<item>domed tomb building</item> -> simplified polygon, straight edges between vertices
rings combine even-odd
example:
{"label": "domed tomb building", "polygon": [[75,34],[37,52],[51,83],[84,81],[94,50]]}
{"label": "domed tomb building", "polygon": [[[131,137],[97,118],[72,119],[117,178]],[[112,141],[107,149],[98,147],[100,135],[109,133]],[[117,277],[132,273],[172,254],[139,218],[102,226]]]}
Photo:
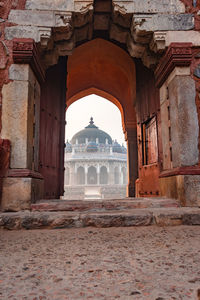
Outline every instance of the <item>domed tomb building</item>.
{"label": "domed tomb building", "polygon": [[74,135],[70,143],[67,140],[65,151],[65,190],[64,199],[102,199],[123,198],[126,196],[127,174],[127,151],[125,147],[117,143],[117,141],[113,141],[109,134],[99,129],[94,123],[92,118],[91,118],[88,126]]}

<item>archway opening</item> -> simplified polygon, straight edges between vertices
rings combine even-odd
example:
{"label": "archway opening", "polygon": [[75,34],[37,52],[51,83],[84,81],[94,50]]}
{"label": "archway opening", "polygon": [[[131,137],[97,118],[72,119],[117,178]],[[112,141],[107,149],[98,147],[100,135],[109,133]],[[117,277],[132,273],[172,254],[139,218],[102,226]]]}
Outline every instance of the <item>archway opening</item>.
{"label": "archway opening", "polygon": [[[60,59],[57,66],[49,68],[45,85],[42,91],[42,107],[41,111],[42,127],[40,138],[41,143],[40,170],[44,178],[45,184],[44,198],[56,198],[64,193],[63,186],[64,171],[63,164],[63,145],[62,141],[64,132],[63,101],[59,109],[57,100],[58,86],[60,86],[60,99],[63,99],[63,94],[67,89],[66,100],[66,106],[68,111],[70,106],[83,96],[90,95],[94,93],[105,98],[117,106],[121,113],[121,122],[128,144],[128,189],[127,196],[135,196],[135,181],[137,178],[137,149],[136,128],[135,100],[136,96],[136,87],[135,64],[128,54],[123,50],[110,42],[100,39],[95,39],[80,46],[75,49],[67,61]],[[51,118],[56,125],[56,131],[54,135],[59,138],[58,143],[51,143],[52,139],[50,135],[52,125]],[[48,134],[48,154],[44,157],[43,153],[47,148],[43,140]],[[67,78],[67,86],[65,90],[63,81],[61,82],[61,76],[63,79]],[[55,113],[56,110],[63,117],[59,119]],[[70,170],[70,180],[74,182],[73,175]],[[79,124],[83,115],[77,120]],[[88,170],[85,167],[85,178]],[[116,141],[115,149],[119,148]],[[131,147],[135,147],[136,149],[132,152]],[[51,111],[49,111],[49,102],[51,105]],[[99,168],[97,174],[99,177]],[[100,178],[97,178],[98,183]],[[57,75],[55,80],[55,73]]]}
{"label": "archway opening", "polygon": [[[72,200],[75,192],[78,199],[108,199],[115,198],[117,199],[126,197],[126,191],[127,181],[123,179],[122,169],[127,174],[127,151],[125,139],[122,127],[122,114],[116,105],[106,99],[94,94],[82,98],[72,103],[68,108],[66,112],[66,119],[67,123],[66,128],[65,168],[65,179],[67,180],[66,172],[70,173],[70,185],[65,183],[64,188],[65,190],[64,199]],[[116,165],[120,171],[118,175],[119,179],[115,183],[114,172]],[[115,102],[119,101],[115,99]]]}

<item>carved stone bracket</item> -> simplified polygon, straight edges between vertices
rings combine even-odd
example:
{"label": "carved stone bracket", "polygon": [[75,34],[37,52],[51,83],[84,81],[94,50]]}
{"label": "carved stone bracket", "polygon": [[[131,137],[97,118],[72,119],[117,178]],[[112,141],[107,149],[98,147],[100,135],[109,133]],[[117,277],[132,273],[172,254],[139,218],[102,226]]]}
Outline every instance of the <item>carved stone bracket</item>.
{"label": "carved stone bracket", "polygon": [[41,63],[40,57],[40,53],[33,39],[14,39],[13,42],[13,59],[14,63],[19,64],[29,64],[34,72],[37,78],[40,82],[43,82],[45,77],[45,72],[42,64]]}
{"label": "carved stone bracket", "polygon": [[50,40],[51,34],[51,28],[45,27],[39,27],[38,30],[39,34],[39,38],[41,45],[42,48],[46,48],[49,40]]}
{"label": "carved stone bracket", "polygon": [[186,66],[190,66],[192,59],[192,43],[171,43],[168,49],[165,54],[162,58],[155,72],[156,81],[156,85],[160,88],[170,74],[176,66],[180,66],[184,67]]}
{"label": "carved stone bracket", "polygon": [[[86,3],[88,4],[82,5],[83,6],[79,7],[79,11],[81,14],[85,14],[91,11],[93,11],[94,7],[93,6],[93,2],[89,3]],[[76,10],[78,10],[77,8]]]}
{"label": "carved stone bracket", "polygon": [[120,5],[116,3],[113,3],[113,8],[114,12],[117,12],[123,15],[124,15],[128,12],[127,11],[124,5]]}
{"label": "carved stone bracket", "polygon": [[72,13],[70,12],[57,12],[56,10],[55,15],[55,27],[67,27],[71,28],[71,23]]}
{"label": "carved stone bracket", "polygon": [[161,52],[165,50],[166,44],[166,37],[167,33],[168,32],[164,31],[153,32],[153,37],[150,43],[150,48],[153,52],[157,53],[155,52]]}

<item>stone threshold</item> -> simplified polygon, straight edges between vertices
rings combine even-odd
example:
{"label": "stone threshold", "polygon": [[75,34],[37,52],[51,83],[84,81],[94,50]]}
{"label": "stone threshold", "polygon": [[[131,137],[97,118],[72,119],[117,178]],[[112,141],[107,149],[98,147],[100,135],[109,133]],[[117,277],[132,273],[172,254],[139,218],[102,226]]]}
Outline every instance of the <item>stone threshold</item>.
{"label": "stone threshold", "polygon": [[71,228],[96,227],[96,228],[119,227],[142,226],[152,226],[150,225],[165,226],[190,225],[200,225],[200,208],[180,207],[182,208],[155,208],[151,209],[147,208],[141,209],[136,209],[125,211],[119,211],[113,210],[105,212],[51,212],[47,211],[37,212],[38,211],[32,212],[28,211],[0,213],[0,229],[16,230],[23,229],[48,229]]}
{"label": "stone threshold", "polygon": [[134,198],[116,199],[86,200],[41,200],[36,203],[31,205],[31,210],[34,211],[96,211],[100,212],[101,211],[120,210],[120,211],[124,210],[149,208],[176,207],[180,206],[179,202],[174,199],[165,198],[159,197],[155,198],[153,197],[151,198]]}

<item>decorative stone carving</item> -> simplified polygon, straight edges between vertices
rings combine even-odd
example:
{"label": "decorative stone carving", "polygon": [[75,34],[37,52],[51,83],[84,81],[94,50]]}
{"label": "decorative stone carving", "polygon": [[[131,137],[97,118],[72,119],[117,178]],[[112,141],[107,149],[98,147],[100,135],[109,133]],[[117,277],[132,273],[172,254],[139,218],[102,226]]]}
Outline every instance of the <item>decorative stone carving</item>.
{"label": "decorative stone carving", "polygon": [[58,56],[64,56],[73,54],[72,53],[72,51],[75,45],[75,41],[74,37],[68,41],[65,41],[56,45],[56,49],[58,54],[60,55]]}
{"label": "decorative stone carving", "polygon": [[153,37],[150,43],[150,49],[155,52],[161,52],[165,49],[166,45],[166,38],[167,32],[163,31],[153,32]]}
{"label": "decorative stone carving", "polygon": [[128,12],[127,11],[124,5],[120,5],[114,2],[113,3],[113,7],[114,13],[117,12],[118,12],[122,15],[124,15]]}
{"label": "decorative stone carving", "polygon": [[176,66],[188,66],[191,64],[192,58],[192,43],[172,43],[169,47],[167,51],[161,60],[155,72],[156,82],[157,87],[161,87],[163,83],[164,83],[166,79]]}
{"label": "decorative stone carving", "polygon": [[158,57],[153,53],[149,52],[151,51],[146,50],[143,55],[142,57],[142,61],[145,66],[149,68],[150,68],[156,65],[157,61],[158,61]]}
{"label": "decorative stone carving", "polygon": [[44,81],[45,74],[44,73],[44,69],[41,63],[40,58],[40,54],[37,47],[35,43],[32,39],[14,39],[13,42],[13,59],[14,63],[21,64],[30,64],[30,65],[37,77],[37,78],[40,82]]}
{"label": "decorative stone carving", "polygon": [[55,27],[66,27],[70,29],[71,27],[71,23],[70,25],[71,21],[72,14],[71,12],[67,12],[63,11],[65,12],[55,12]]}
{"label": "decorative stone carving", "polygon": [[45,27],[41,27],[38,29],[39,37],[39,38],[41,45],[42,48],[46,48],[49,40],[51,36],[51,28]]}
{"label": "decorative stone carving", "polygon": [[70,39],[73,33],[72,20],[72,13],[70,12],[55,12],[55,26],[53,33],[53,37],[54,41],[59,41],[66,40]]}
{"label": "decorative stone carving", "polygon": [[91,1],[75,1],[75,12],[78,12],[82,14],[86,14],[90,11],[93,11],[94,7],[93,6],[93,0],[89,0]]}
{"label": "decorative stone carving", "polygon": [[57,64],[59,56],[58,49],[56,48],[54,49],[49,51],[45,53],[44,60],[46,67],[47,67]]}
{"label": "decorative stone carving", "polygon": [[129,35],[127,42],[127,47],[129,52],[132,57],[141,58],[143,55],[145,50],[145,46],[140,44],[135,43],[131,37]]}
{"label": "decorative stone carving", "polygon": [[121,28],[121,27],[114,24],[112,24],[110,30],[110,39],[112,39],[116,40],[121,43],[126,43],[128,35],[128,30]]}

